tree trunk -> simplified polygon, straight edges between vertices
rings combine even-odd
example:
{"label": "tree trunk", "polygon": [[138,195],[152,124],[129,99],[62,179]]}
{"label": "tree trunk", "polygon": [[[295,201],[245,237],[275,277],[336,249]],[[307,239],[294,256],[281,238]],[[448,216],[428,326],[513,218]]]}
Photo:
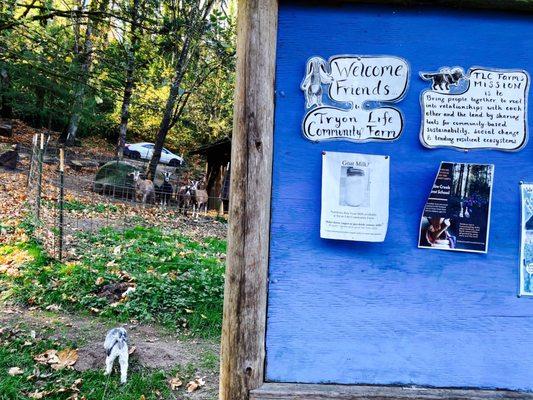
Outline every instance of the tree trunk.
{"label": "tree trunk", "polygon": [[154,151],[146,172],[147,179],[154,179],[157,166],[159,163],[163,146],[167,135],[171,127],[175,108],[179,93],[180,87],[187,64],[186,60],[187,60],[189,52],[189,44],[192,37],[188,36],[185,41],[175,68],[175,72],[167,100],[163,117],[159,127],[154,146]]}
{"label": "tree trunk", "polygon": [[169,130],[170,130],[172,118],[175,106],[179,93],[179,88],[181,81],[181,74],[176,74],[172,84],[170,92],[167,100],[164,114],[158,130],[154,147],[154,152],[150,161],[146,174],[148,179],[153,179],[155,176],[156,169],[160,159],[165,140]]}
{"label": "tree trunk", "polygon": [[34,90],[36,98],[36,104],[38,112],[38,117],[37,115],[38,120],[36,122],[37,127],[42,128],[47,125],[46,106],[45,108],[46,98],[46,92],[42,86],[38,82]]}
{"label": "tree trunk", "polygon": [[80,75],[82,79],[79,83],[75,94],[74,101],[73,111],[70,118],[67,133],[66,144],[71,146],[75,142],[83,107],[85,92],[85,87],[88,80],[88,74],[92,60],[93,43],[92,40],[92,26],[90,21],[88,21],[85,33],[85,40],[81,57],[81,68]]}
{"label": "tree trunk", "polygon": [[116,152],[117,158],[122,160],[125,144],[126,144],[127,128],[129,120],[129,108],[131,103],[131,99],[135,83],[134,77],[135,69],[135,56],[138,44],[137,24],[139,0],[133,0],[132,21],[130,29],[131,37],[130,49],[128,51],[126,71],[126,77],[121,110],[121,120],[119,130],[119,135]]}
{"label": "tree trunk", "polygon": [[9,92],[11,86],[10,81],[9,75],[6,69],[0,69],[0,89],[1,87],[0,96],[0,117],[8,119],[12,119],[13,115],[13,112],[10,100],[6,94]]}
{"label": "tree trunk", "polygon": [[[73,110],[71,115],[67,132],[66,144],[71,145],[75,142],[77,135],[85,98],[85,92],[93,59],[93,49],[94,45],[93,40],[93,34],[97,27],[97,23],[88,18],[84,39],[83,51],[79,56],[81,68],[80,69],[80,74],[81,78],[75,94]],[[94,0],[91,4],[91,11],[97,11],[104,12],[107,8],[109,0],[103,0],[98,4],[98,0]]]}
{"label": "tree trunk", "polygon": [[191,28],[187,31],[183,46],[175,66],[175,73],[172,82],[163,117],[157,133],[153,154],[146,172],[148,179],[153,179],[158,164],[160,160],[161,154],[166,137],[169,131],[182,111],[189,96],[184,96],[184,102],[176,109],[176,104],[179,97],[180,87],[185,73],[188,67],[190,60],[191,47],[204,36],[207,25],[205,23],[214,5],[215,0],[209,0],[200,8],[200,2],[197,2],[197,8],[190,11],[190,24]]}

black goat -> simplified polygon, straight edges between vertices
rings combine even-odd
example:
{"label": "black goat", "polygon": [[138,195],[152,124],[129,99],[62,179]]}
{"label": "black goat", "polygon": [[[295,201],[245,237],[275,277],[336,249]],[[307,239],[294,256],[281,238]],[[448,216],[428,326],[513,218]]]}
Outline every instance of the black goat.
{"label": "black goat", "polygon": [[158,188],[157,192],[160,203],[160,204],[165,206],[169,205],[172,198],[173,192],[174,190],[170,182],[171,172],[165,171],[164,173],[163,171],[164,180],[161,186],[159,187]]}

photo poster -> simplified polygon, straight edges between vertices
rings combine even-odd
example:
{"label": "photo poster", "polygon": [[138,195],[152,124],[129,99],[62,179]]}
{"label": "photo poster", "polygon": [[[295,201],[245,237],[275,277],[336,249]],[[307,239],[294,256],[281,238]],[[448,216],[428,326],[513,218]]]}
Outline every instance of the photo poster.
{"label": "photo poster", "polygon": [[494,165],[488,164],[477,164],[442,162],[425,206],[419,229],[419,248],[469,252],[487,253],[488,247],[488,241],[490,225],[490,216],[494,169]]}
{"label": "photo poster", "polygon": [[521,203],[522,207],[521,238],[520,273],[520,296],[533,296],[533,183],[523,183],[521,186]]}
{"label": "photo poster", "polygon": [[384,242],[387,233],[389,214],[389,179],[390,163],[389,156],[334,152],[323,152],[320,237],[326,239],[368,242]]}

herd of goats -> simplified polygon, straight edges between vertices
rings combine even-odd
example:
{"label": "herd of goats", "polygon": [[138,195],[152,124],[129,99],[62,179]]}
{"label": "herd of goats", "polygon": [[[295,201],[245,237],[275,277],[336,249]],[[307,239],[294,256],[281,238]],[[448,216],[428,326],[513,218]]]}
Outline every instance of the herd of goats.
{"label": "herd of goats", "polygon": [[195,180],[191,180],[188,184],[182,185],[178,185],[174,188],[170,181],[172,172],[163,172],[164,179],[161,186],[156,186],[152,180],[142,178],[140,171],[135,171],[129,174],[133,177],[135,193],[135,199],[144,204],[153,204],[158,203],[164,206],[174,203],[186,216],[189,209],[192,209],[192,213],[193,217],[198,217],[201,210],[207,213],[208,202],[209,198],[203,181]]}

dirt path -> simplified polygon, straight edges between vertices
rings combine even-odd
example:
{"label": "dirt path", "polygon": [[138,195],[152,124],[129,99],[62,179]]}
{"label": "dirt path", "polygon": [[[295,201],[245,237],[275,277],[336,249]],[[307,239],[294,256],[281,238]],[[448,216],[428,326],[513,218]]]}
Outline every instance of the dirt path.
{"label": "dirt path", "polygon": [[35,330],[37,336],[44,337],[60,342],[65,341],[77,343],[79,359],[74,366],[75,370],[82,371],[93,369],[104,369],[105,353],[103,349],[103,341],[106,333],[111,327],[122,326],[128,331],[130,348],[135,347],[130,363],[133,368],[138,368],[169,371],[177,367],[195,368],[198,376],[205,377],[206,385],[201,389],[188,396],[195,399],[213,399],[217,397],[218,389],[218,364],[219,346],[217,342],[206,340],[185,340],[179,339],[160,329],[151,326],[140,324],[115,324],[92,318],[88,318],[62,313],[45,311],[34,309],[27,309],[0,303],[0,327],[7,328],[21,327],[28,329]]}

